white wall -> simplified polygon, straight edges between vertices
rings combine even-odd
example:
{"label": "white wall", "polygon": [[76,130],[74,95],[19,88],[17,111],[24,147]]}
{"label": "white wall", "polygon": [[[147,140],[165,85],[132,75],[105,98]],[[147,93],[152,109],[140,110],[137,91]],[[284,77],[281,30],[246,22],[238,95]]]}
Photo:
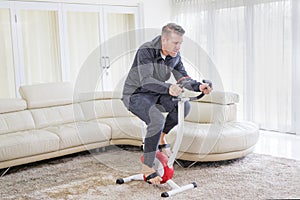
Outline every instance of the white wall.
{"label": "white wall", "polygon": [[142,5],[143,3],[144,15],[144,24],[145,28],[157,28],[161,29],[162,26],[166,24],[170,20],[171,16],[171,9],[169,0],[141,0]]}
{"label": "white wall", "polygon": [[171,10],[170,1],[168,0],[140,0],[142,17],[143,17],[142,22],[143,22],[142,26],[146,29],[145,32],[144,38],[146,41],[149,40],[153,39],[153,37],[161,33],[161,28],[170,21],[171,17]]}

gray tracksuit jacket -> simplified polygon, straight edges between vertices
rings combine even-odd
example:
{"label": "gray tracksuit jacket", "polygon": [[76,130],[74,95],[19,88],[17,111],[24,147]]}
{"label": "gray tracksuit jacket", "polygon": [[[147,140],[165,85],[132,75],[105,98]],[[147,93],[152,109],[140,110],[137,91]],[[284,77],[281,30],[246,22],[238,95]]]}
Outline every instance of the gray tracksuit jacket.
{"label": "gray tracksuit jacket", "polygon": [[[123,98],[129,96],[134,93],[147,93],[164,94],[168,94],[168,90],[171,84],[166,82],[170,77],[172,72],[176,80],[178,80],[183,77],[189,77],[182,63],[180,53],[177,54],[176,57],[167,56],[164,60],[161,54],[161,36],[156,36],[152,41],[144,43],[138,50],[131,68],[125,81],[123,92]],[[195,91],[199,91],[199,86],[201,83],[194,80],[185,88]]]}

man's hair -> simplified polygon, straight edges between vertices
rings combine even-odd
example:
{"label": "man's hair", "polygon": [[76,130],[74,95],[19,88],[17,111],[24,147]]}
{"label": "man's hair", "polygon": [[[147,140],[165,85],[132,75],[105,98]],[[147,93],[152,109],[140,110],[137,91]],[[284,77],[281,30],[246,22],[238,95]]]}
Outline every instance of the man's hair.
{"label": "man's hair", "polygon": [[162,35],[164,36],[168,36],[172,33],[170,32],[173,32],[177,34],[182,36],[185,32],[185,31],[181,26],[174,23],[168,23],[167,25],[163,26],[162,31]]}

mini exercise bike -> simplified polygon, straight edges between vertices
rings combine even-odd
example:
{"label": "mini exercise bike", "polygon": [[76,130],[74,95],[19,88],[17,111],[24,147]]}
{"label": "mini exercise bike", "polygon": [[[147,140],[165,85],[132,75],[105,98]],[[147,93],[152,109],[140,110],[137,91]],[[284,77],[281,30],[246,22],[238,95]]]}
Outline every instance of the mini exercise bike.
{"label": "mini exercise bike", "polygon": [[[197,187],[197,185],[194,181],[190,184],[184,186],[180,186],[175,183],[172,179],[174,173],[174,169],[173,165],[175,161],[177,153],[178,153],[180,145],[182,141],[184,130],[184,103],[188,101],[193,101],[201,98],[206,94],[202,93],[195,97],[184,97],[183,93],[179,97],[174,97],[173,100],[178,102],[178,121],[176,139],[175,143],[172,149],[172,153],[169,159],[165,154],[158,150],[156,153],[156,157],[154,163],[154,168],[159,176],[162,178],[161,184],[166,183],[173,189],[169,191],[161,193],[161,197],[169,197],[181,192],[192,189]],[[124,178],[120,178],[116,180],[116,184],[121,184],[132,181],[145,181],[144,174],[137,174]],[[188,79],[180,83],[180,87],[184,87],[188,83]],[[207,83],[212,88],[212,83],[207,80],[203,80],[203,83]],[[141,159],[142,163],[144,158],[142,155]]]}

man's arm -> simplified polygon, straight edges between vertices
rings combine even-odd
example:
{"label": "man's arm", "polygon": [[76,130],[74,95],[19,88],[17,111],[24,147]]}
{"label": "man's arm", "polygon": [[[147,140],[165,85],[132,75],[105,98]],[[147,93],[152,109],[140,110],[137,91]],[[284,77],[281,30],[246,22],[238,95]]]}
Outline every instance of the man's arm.
{"label": "man's arm", "polygon": [[202,83],[192,79],[187,73],[185,69],[181,60],[180,54],[179,56],[178,54],[178,59],[179,59],[177,63],[174,68],[173,73],[173,74],[175,78],[178,83],[182,82],[185,79],[189,79],[188,83],[183,86],[186,88],[186,89],[198,92],[200,91],[200,86]]}
{"label": "man's arm", "polygon": [[184,87],[190,90],[192,90],[198,92],[202,92],[205,94],[209,94],[212,90],[211,86],[207,83],[203,82],[205,83],[197,82],[197,81],[190,78],[187,73],[181,61],[181,58],[179,54],[179,60],[174,69],[173,73],[178,83],[186,81],[186,84],[184,84]]}

